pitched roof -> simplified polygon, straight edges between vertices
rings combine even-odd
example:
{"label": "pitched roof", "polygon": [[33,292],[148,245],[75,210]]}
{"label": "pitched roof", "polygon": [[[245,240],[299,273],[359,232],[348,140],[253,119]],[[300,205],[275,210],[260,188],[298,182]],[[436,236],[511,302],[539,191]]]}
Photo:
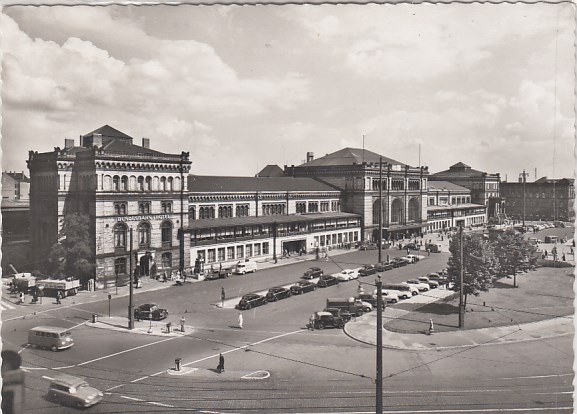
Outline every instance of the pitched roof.
{"label": "pitched roof", "polygon": [[216,176],[208,176],[188,175],[188,188],[190,193],[207,192],[228,192],[232,193],[241,192],[274,191],[327,191],[338,192],[334,188],[311,178],[273,177],[238,177]]}
{"label": "pitched roof", "polygon": [[104,137],[109,138],[115,138],[128,139],[132,140],[133,138],[124,133],[108,125],[105,125],[101,127],[82,136],[86,137],[89,136],[93,136],[94,134],[98,134]]}
{"label": "pitched roof", "polygon": [[3,173],[11,177],[15,180],[21,182],[30,182],[28,177],[23,173],[25,172],[18,172],[8,171],[10,172],[5,172]]}
{"label": "pitched roof", "polygon": [[429,175],[429,179],[433,178],[440,176],[468,177],[484,176],[483,172],[473,169],[469,166],[461,162],[458,162],[450,167],[448,170],[446,170]]}
{"label": "pitched roof", "polygon": [[280,177],[284,176],[283,170],[277,165],[271,165],[269,164],[258,173],[257,172],[256,177]]}
{"label": "pitched roof", "polygon": [[120,153],[134,155],[159,156],[163,156],[167,154],[154,150],[133,144],[125,141],[117,140],[113,140],[103,146],[104,152],[116,153]]}
{"label": "pitched roof", "polygon": [[439,180],[440,181],[429,181],[428,184],[428,189],[433,191],[438,190],[436,191],[442,190],[455,191],[470,192],[470,190],[462,186],[457,185],[447,181],[443,181]]}
{"label": "pitched roof", "polygon": [[534,181],[534,183],[565,183],[565,182],[569,183],[569,184],[574,182],[574,179],[570,178],[552,179],[550,179],[545,176],[540,178],[539,179]]}
{"label": "pitched roof", "polygon": [[343,166],[355,164],[362,164],[363,162],[372,163],[379,163],[380,158],[382,157],[382,162],[397,165],[406,165],[390,158],[386,157],[365,149],[351,148],[348,147],[324,156],[300,165],[302,166],[310,167],[321,166]]}

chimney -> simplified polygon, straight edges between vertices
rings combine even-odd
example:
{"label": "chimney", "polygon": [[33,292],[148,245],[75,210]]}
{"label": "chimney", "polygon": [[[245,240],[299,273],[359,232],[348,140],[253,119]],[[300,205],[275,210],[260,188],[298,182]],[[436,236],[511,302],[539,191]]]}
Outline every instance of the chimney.
{"label": "chimney", "polygon": [[148,149],[150,148],[150,139],[148,138],[142,138],[142,147]]}
{"label": "chimney", "polygon": [[102,134],[93,134],[92,145],[93,146],[101,147],[103,143],[102,140]]}
{"label": "chimney", "polygon": [[313,161],[314,157],[314,153],[312,152],[307,152],[307,156],[306,160],[307,163]]}
{"label": "chimney", "polygon": [[74,139],[65,139],[65,149],[74,147]]}

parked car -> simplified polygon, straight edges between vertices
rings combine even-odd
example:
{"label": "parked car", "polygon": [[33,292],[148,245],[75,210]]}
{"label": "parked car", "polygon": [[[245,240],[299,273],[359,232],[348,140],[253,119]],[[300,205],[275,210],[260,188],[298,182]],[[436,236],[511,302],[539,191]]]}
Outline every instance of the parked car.
{"label": "parked car", "polygon": [[359,250],[376,250],[378,249],[378,245],[374,243],[366,243],[360,245]]}
{"label": "parked car", "polygon": [[393,267],[396,268],[404,266],[406,266],[408,263],[409,262],[400,257],[396,257],[392,259],[391,258],[390,265],[391,263]]}
{"label": "parked car", "polygon": [[422,276],[417,279],[422,283],[427,283],[430,287],[432,289],[437,288],[439,287],[439,283],[437,281],[431,280],[426,276]]}
{"label": "parked car", "polygon": [[390,263],[379,263],[375,265],[375,268],[378,273],[379,272],[387,271],[393,269],[393,265]]}
{"label": "parked car", "polygon": [[325,287],[338,284],[339,280],[334,276],[330,275],[324,275],[320,277],[318,282],[316,284],[320,287]]}
{"label": "parked car", "polygon": [[401,282],[406,285],[410,288],[412,296],[414,296],[418,295],[420,291],[419,290],[415,285],[404,282]]}
{"label": "parked car", "polygon": [[337,328],[341,329],[344,327],[345,323],[343,319],[339,317],[336,317],[332,314],[328,312],[316,312],[315,316],[314,325],[315,329],[333,328]]}
{"label": "parked car", "polygon": [[446,276],[436,273],[430,273],[426,276],[428,277],[430,281],[434,281],[438,282],[439,285],[444,285],[448,283],[448,280]]}
{"label": "parked car", "polygon": [[56,374],[50,381],[48,393],[48,398],[56,402],[66,405],[72,406],[76,408],[86,408],[94,405],[101,401],[103,397],[103,393],[97,389],[90,386],[84,379],[65,374]]}
{"label": "parked car", "polygon": [[292,295],[290,289],[289,289],[282,287],[272,287],[274,288],[270,288],[266,295],[266,298],[268,302],[274,302],[280,299],[288,298]]}
{"label": "parked car", "polygon": [[292,294],[301,294],[312,291],[316,290],[318,286],[314,283],[309,281],[299,281],[294,285],[290,287],[290,290]]}
{"label": "parked car", "polygon": [[161,308],[158,305],[151,303],[148,304],[144,304],[137,307],[134,311],[134,318],[137,320],[150,320],[148,319],[156,320],[160,320],[165,319],[168,315],[168,310]]}
{"label": "parked car", "polygon": [[361,277],[368,276],[374,274],[376,274],[378,271],[375,265],[364,265],[358,272],[358,276]]}
{"label": "parked car", "polygon": [[416,287],[419,291],[429,291],[430,287],[428,283],[423,283],[416,279],[409,279],[411,280],[407,280],[406,283]]}
{"label": "parked car", "polygon": [[[374,307],[377,305],[377,296],[376,294],[366,293],[361,293],[356,296],[356,299],[369,303]],[[382,305],[384,308],[387,299],[384,295],[382,301]]]}
{"label": "parked car", "polygon": [[343,269],[340,273],[333,275],[335,277],[341,282],[353,280],[358,278],[358,273],[350,269]]}
{"label": "parked car", "polygon": [[[383,289],[380,291],[382,292],[382,296],[386,299],[387,303],[398,303],[400,299],[400,296],[392,291]],[[378,293],[377,289],[376,289],[372,292],[376,299]]]}
{"label": "parked car", "polygon": [[253,293],[247,294],[242,297],[237,306],[240,310],[249,309],[266,304],[268,301],[266,297],[264,296]]}
{"label": "parked car", "polygon": [[323,310],[323,312],[328,312],[332,314],[333,316],[337,317],[342,318],[345,323],[350,321],[354,315],[348,311],[339,308],[335,308],[329,307]]}
{"label": "parked car", "polygon": [[419,250],[419,246],[414,243],[411,242],[404,245],[403,248],[405,250],[409,249],[412,250]]}
{"label": "parked car", "polygon": [[420,260],[418,256],[410,254],[411,255],[404,256],[404,259],[408,260],[410,264],[411,263],[415,263],[419,261]]}
{"label": "parked car", "polygon": [[311,279],[322,276],[324,273],[325,272],[321,269],[317,267],[311,267],[306,271],[302,277],[304,279]]}

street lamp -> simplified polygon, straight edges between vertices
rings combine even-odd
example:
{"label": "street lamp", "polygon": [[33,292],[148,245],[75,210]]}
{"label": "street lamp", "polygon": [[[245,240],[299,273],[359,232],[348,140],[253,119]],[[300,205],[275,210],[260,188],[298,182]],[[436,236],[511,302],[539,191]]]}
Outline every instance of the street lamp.
{"label": "street lamp", "polygon": [[526,204],[526,179],[528,175],[524,169],[523,172],[520,174],[522,178],[523,188],[523,209],[522,224],[524,228],[525,226]]}

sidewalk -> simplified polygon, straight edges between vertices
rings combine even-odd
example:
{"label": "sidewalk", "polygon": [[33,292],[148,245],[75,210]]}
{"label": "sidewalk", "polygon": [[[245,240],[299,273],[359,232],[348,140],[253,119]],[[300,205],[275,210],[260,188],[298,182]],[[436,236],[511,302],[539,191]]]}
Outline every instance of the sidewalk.
{"label": "sidewalk", "polygon": [[[397,333],[388,331],[383,328],[382,335],[382,343],[384,348],[409,350],[445,349],[517,342],[535,340],[566,335],[574,335],[573,316],[568,316],[520,325],[506,326],[451,332],[412,334]],[[372,312],[346,324],[344,330],[348,336],[360,342],[376,346],[376,312]]]}
{"label": "sidewalk", "polygon": [[130,330],[128,328],[128,317],[115,317],[99,316],[94,324],[90,320],[84,324],[88,327],[111,330],[120,332],[124,332],[132,334],[138,334],[151,336],[174,337],[184,336],[194,332],[194,328],[186,324],[182,333],[180,325],[172,325],[169,333],[167,327],[168,320],[162,321],[134,321],[134,329]]}

